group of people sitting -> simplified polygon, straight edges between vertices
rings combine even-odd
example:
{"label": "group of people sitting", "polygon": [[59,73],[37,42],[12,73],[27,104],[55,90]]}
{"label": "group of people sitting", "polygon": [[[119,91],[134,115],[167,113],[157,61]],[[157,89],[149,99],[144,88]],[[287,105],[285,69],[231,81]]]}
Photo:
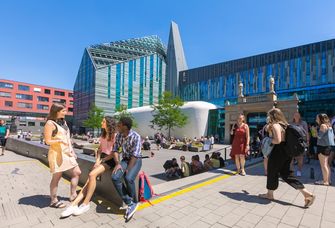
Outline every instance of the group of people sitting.
{"label": "group of people sitting", "polygon": [[163,168],[165,169],[165,173],[167,177],[167,178],[178,177],[176,178],[186,177],[197,174],[207,171],[225,166],[225,164],[224,160],[221,156],[221,152],[213,152],[210,157],[208,153],[207,155],[206,153],[204,162],[201,162],[200,159],[199,155],[193,155],[190,163],[185,161],[185,156],[180,156],[180,161],[181,165],[179,167],[179,165],[176,158],[171,159],[173,160],[168,160],[164,163]]}
{"label": "group of people sitting", "polygon": [[154,136],[154,140],[158,151],[160,148],[171,149],[180,149],[185,151],[189,150],[189,148],[194,146],[199,147],[201,147],[206,144],[209,145],[209,149],[213,148],[214,142],[215,144],[215,139],[213,135],[211,136],[201,136],[200,138],[194,137],[193,139],[186,137],[184,137],[181,139],[174,137],[166,138],[163,134],[158,132]]}

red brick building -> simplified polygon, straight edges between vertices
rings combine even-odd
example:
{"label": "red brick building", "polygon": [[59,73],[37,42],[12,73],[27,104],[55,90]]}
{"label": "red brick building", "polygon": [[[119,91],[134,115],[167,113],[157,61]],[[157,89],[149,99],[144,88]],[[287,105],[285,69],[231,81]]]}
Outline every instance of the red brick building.
{"label": "red brick building", "polygon": [[38,85],[4,79],[0,79],[0,118],[5,119],[9,125],[13,116],[16,116],[17,125],[17,129],[24,131],[31,131],[35,133],[41,132],[45,122],[45,118],[49,112],[50,108],[53,103],[62,103],[66,105],[68,112],[67,118],[69,123],[71,123],[73,114],[73,91],[62,89]]}

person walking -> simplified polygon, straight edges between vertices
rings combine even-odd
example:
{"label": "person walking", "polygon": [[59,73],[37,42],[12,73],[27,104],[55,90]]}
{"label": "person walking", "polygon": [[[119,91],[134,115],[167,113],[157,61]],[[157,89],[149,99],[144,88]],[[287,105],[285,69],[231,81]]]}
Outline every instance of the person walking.
{"label": "person walking", "polygon": [[273,149],[268,159],[268,164],[267,183],[266,187],[267,189],[267,193],[258,195],[259,197],[271,200],[275,199],[274,198],[274,191],[278,188],[279,182],[279,175],[287,183],[294,188],[298,190],[303,194],[305,202],[304,206],[307,208],[312,205],[315,199],[315,195],[308,191],[300,181],[292,175],[290,175],[290,163],[292,159],[286,151],[285,146],[285,130],[288,125],[288,123],[284,115],[281,110],[277,108],[273,108],[268,112],[269,120],[269,129],[272,133],[272,142],[274,145]]}
{"label": "person walking", "polygon": [[318,156],[320,163],[323,179],[323,181],[319,181],[315,182],[315,184],[320,185],[324,185],[329,186],[331,183],[331,173],[329,164],[328,160],[330,155],[334,149],[335,144],[334,139],[334,132],[331,125],[330,126],[330,121],[327,115],[328,114],[318,114],[316,118],[316,121],[319,126],[319,129],[317,143],[317,150]]}
{"label": "person walking", "polygon": [[[107,116],[103,118],[101,125],[102,130],[102,134],[100,138],[100,144],[98,150],[96,154],[96,161],[93,167],[93,169],[89,174],[88,179],[78,195],[68,208],[62,212],[61,217],[67,217],[73,214],[77,216],[89,211],[90,207],[90,202],[96,187],[96,180],[99,175],[103,174],[106,170],[113,169],[115,165],[113,152],[112,152],[115,140],[116,128],[116,123],[113,117]],[[79,208],[78,206],[81,201],[83,201]]]}
{"label": "person walking", "polygon": [[[293,120],[291,124],[300,128],[304,131],[306,137],[305,139],[307,143],[308,146],[309,144],[310,137],[309,135],[308,126],[306,122],[302,120],[301,116],[299,112],[295,112],[297,113],[294,113]],[[297,177],[301,177],[302,175],[302,171],[304,160],[304,153],[302,153],[302,154],[292,159],[291,163],[292,171],[294,170],[294,161],[292,160],[296,159],[298,167],[296,174]]]}
{"label": "person walking", "polygon": [[231,135],[235,135],[234,136],[232,144],[232,150],[230,154],[231,157],[235,162],[237,170],[237,173],[243,176],[247,175],[246,174],[245,169],[245,159],[247,154],[249,150],[250,135],[248,126],[245,122],[245,116],[241,113],[238,118],[237,122],[233,127],[231,131]]}
{"label": "person walking", "polygon": [[77,157],[72,147],[70,136],[70,131],[66,123],[65,118],[67,111],[66,107],[61,104],[54,103],[51,107],[44,130],[45,141],[47,145],[50,145],[48,155],[48,159],[50,170],[52,177],[50,184],[50,194],[51,200],[50,207],[59,208],[64,208],[66,205],[62,202],[58,201],[57,195],[58,183],[61,178],[64,171],[71,170],[72,175],[70,189],[70,201],[73,201],[76,197],[76,190],[81,172],[81,171],[76,160]]}
{"label": "person walking", "polygon": [[[141,139],[140,135],[132,129],[132,119],[128,117],[121,117],[117,125],[117,127],[119,132],[116,136],[115,143],[113,150],[114,154],[114,160],[116,165],[113,171],[112,178],[113,183],[118,193],[126,205],[128,206],[126,212],[125,216],[126,220],[130,220],[138,208],[136,188],[135,187],[135,180],[142,166]],[[122,159],[123,160],[119,161],[119,153],[122,154]],[[126,186],[123,185],[123,179],[126,184]]]}

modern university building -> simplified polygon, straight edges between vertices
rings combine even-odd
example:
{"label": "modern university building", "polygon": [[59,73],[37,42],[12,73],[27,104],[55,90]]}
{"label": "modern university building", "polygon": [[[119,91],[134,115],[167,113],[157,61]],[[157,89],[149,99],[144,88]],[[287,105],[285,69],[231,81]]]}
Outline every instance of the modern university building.
{"label": "modern university building", "polygon": [[[208,134],[216,134],[220,137],[221,141],[228,138],[224,136],[230,130],[225,128],[230,125],[225,124],[226,112],[227,107],[238,103],[239,94],[238,93],[240,82],[245,97],[252,96],[261,96],[270,92],[269,83],[271,75],[274,79],[274,86],[278,100],[290,99],[296,93],[299,100],[298,108],[304,119],[309,123],[314,123],[316,114],[320,113],[335,114],[335,39],[324,41],[286,49],[244,58],[196,68],[179,72],[179,93],[182,99],[186,101],[205,101],[224,107],[219,109],[209,111]],[[265,124],[266,112],[261,112],[247,113],[247,121],[255,133],[258,128]],[[262,106],[262,100],[258,99],[257,105]],[[243,108],[239,111],[244,112]],[[293,119],[290,115],[289,120]]]}
{"label": "modern university building", "polygon": [[[126,105],[128,109],[157,104],[163,93],[166,89],[170,91],[177,91],[178,76],[178,72],[187,68],[177,24],[172,21],[171,26],[168,48],[167,49],[158,36],[150,36],[93,45],[85,48],[74,86],[74,112],[75,126],[80,126],[77,131],[82,132],[86,130],[82,127],[83,121],[87,119],[90,108],[93,105],[103,109],[105,114],[112,115],[116,109],[122,105]],[[167,62],[170,67],[167,69]],[[171,79],[166,82],[166,78]]]}

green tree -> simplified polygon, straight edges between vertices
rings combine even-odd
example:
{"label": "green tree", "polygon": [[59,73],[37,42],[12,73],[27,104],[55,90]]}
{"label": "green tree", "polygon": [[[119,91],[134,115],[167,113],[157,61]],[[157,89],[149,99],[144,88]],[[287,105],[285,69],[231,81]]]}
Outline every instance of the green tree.
{"label": "green tree", "polygon": [[98,134],[101,127],[101,123],[104,117],[104,114],[103,109],[100,108],[94,105],[93,105],[90,110],[88,114],[88,119],[87,119],[83,122],[83,126],[88,128],[92,128],[94,132],[96,128],[97,130],[98,128]]}
{"label": "green tree", "polygon": [[118,120],[122,117],[127,117],[131,118],[133,123],[133,127],[137,128],[137,124],[135,119],[132,114],[128,111],[127,110],[127,105],[121,104],[120,106],[115,109],[115,112],[114,117],[117,121]]}
{"label": "green tree", "polygon": [[167,130],[168,130],[168,137],[170,138],[171,133],[171,129],[178,127],[180,128],[186,125],[188,117],[184,114],[182,113],[180,107],[185,103],[178,97],[173,97],[172,93],[170,92],[164,92],[163,97],[159,102],[159,104],[151,106],[154,110],[153,111],[153,120],[151,121],[152,125],[153,126],[150,127],[155,128],[156,125],[160,131],[163,128]]}

